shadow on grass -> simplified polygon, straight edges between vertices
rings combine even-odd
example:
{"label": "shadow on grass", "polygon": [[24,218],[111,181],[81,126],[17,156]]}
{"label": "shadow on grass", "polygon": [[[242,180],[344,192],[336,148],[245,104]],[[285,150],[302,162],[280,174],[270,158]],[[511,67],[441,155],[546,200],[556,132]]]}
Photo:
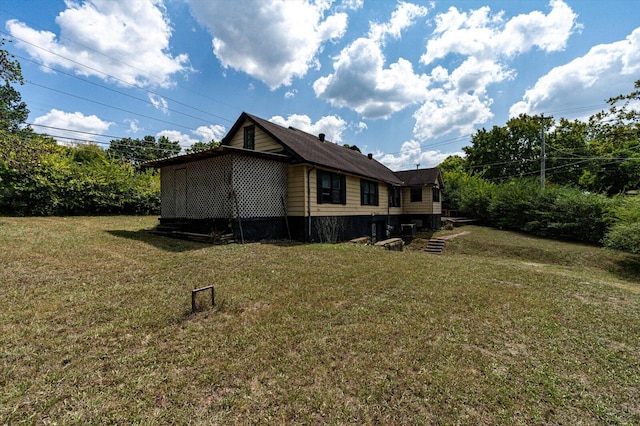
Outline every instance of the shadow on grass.
{"label": "shadow on grass", "polygon": [[640,283],[640,255],[630,255],[622,259],[615,262],[615,267],[611,268],[610,272],[614,274],[623,279],[636,283]]}
{"label": "shadow on grass", "polygon": [[211,244],[185,240],[154,235],[147,230],[142,229],[137,231],[117,230],[107,230],[106,232],[114,236],[143,242],[151,245],[159,249],[171,252],[182,252],[201,249],[212,245]]}

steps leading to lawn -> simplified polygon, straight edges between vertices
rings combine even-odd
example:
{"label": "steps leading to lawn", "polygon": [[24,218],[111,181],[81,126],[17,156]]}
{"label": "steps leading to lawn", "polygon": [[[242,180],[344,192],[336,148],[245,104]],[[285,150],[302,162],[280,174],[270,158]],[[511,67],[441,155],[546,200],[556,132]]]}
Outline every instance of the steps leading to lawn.
{"label": "steps leading to lawn", "polygon": [[427,242],[427,246],[425,250],[427,253],[438,254],[442,253],[443,250],[445,245],[445,240],[441,238],[432,238]]}

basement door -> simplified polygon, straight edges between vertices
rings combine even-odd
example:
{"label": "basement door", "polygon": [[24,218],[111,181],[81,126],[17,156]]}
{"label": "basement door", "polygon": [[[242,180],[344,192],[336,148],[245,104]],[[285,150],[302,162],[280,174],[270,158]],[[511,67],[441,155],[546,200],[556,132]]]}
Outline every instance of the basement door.
{"label": "basement door", "polygon": [[174,188],[175,204],[175,214],[176,218],[186,218],[186,204],[187,200],[186,191],[186,168],[182,168],[174,170],[174,180],[175,184]]}
{"label": "basement door", "polygon": [[385,222],[381,221],[373,221],[369,224],[371,224],[371,242],[374,243],[384,240],[386,238],[385,231]]}

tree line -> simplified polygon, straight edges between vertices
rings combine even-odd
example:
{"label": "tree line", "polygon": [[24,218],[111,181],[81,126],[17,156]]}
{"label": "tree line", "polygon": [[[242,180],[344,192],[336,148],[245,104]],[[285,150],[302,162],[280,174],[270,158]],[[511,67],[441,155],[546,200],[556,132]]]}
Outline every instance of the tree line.
{"label": "tree line", "polygon": [[[15,86],[24,84],[20,63],[4,48],[5,40],[0,40],[0,138],[0,214],[27,216],[32,215],[128,214],[158,214],[160,210],[160,186],[159,173],[154,170],[140,168],[141,163],[175,155],[182,151],[180,144],[165,137],[124,138],[111,140],[107,149],[91,143],[74,146],[61,145],[54,138],[34,132],[30,126],[25,124],[30,112]],[[190,152],[216,147],[218,142],[197,142],[185,151]]]}
{"label": "tree line", "polygon": [[[465,156],[450,156],[440,165],[446,182],[443,197],[448,208],[460,214],[477,218],[490,226],[532,233],[540,236],[584,242],[640,253],[640,113],[634,109],[640,100],[640,81],[636,81],[633,92],[608,99],[609,108],[594,115],[586,122],[561,118],[557,121],[549,117],[522,115],[511,119],[503,126],[479,130],[472,136],[470,145],[463,148]],[[545,168],[545,181],[540,179],[542,163]],[[543,140],[545,157],[542,162]]]}

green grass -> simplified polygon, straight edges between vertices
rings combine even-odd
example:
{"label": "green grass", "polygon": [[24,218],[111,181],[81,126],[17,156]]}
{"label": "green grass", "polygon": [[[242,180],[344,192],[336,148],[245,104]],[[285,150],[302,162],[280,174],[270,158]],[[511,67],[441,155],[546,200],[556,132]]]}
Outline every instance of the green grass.
{"label": "green grass", "polygon": [[[587,246],[545,240],[479,227],[458,228],[440,235],[471,231],[449,241],[442,255],[429,255],[412,246],[405,253],[353,245],[256,244],[215,246],[157,237],[144,232],[156,224],[156,217],[2,218],[0,223],[0,424],[42,423],[245,424],[322,423],[339,424],[640,424],[640,257]],[[216,308],[206,306],[207,293],[199,296],[200,312],[191,314],[191,288],[216,285]]]}

